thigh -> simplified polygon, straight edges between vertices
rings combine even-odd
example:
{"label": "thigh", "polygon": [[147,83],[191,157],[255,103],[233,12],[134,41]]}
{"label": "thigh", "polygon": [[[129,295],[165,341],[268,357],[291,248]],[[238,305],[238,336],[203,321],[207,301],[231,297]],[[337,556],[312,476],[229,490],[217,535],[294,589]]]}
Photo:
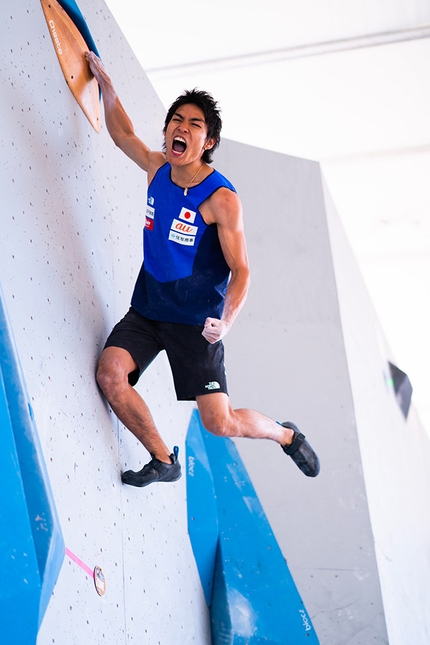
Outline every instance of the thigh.
{"label": "thigh", "polygon": [[197,405],[203,425],[207,430],[216,434],[222,434],[221,430],[227,426],[232,416],[233,411],[231,405],[229,397],[226,393],[220,393],[214,392],[210,394],[202,395],[196,397],[196,401]]}

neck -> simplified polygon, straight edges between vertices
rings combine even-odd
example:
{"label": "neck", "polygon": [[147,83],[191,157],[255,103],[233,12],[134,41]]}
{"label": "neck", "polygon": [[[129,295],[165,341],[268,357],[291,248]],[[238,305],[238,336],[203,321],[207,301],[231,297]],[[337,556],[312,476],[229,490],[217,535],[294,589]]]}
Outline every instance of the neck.
{"label": "neck", "polygon": [[194,177],[198,183],[201,179],[203,174],[203,168],[206,164],[201,160],[197,161],[185,166],[175,166],[171,165],[171,176],[173,181],[177,184],[184,187],[192,185],[194,182]]}

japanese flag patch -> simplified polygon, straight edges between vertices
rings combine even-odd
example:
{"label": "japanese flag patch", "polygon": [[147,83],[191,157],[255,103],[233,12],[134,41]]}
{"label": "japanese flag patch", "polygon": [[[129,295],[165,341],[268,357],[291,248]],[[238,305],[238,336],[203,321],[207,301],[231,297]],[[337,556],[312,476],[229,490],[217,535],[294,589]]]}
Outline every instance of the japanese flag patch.
{"label": "japanese flag patch", "polygon": [[196,216],[196,212],[190,210],[184,207],[182,207],[178,218],[191,224],[193,224]]}

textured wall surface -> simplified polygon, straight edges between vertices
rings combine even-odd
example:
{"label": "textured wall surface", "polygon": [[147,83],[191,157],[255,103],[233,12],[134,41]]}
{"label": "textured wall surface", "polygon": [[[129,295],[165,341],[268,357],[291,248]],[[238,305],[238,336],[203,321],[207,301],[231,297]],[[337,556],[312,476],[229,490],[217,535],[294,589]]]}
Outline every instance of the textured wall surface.
{"label": "textured wall surface", "polygon": [[[141,262],[142,217],[147,177],[114,146],[105,129],[97,136],[78,107],[64,82],[39,2],[28,0],[0,8],[3,27],[1,40],[2,78],[0,152],[1,215],[0,276],[51,480],[67,548],[91,569],[99,564],[106,578],[106,595],[98,597],[91,577],[67,556],[39,635],[39,645],[58,644],[142,643],[207,642],[209,631],[207,610],[187,533],[186,518],[185,478],[170,486],[141,490],[121,486],[119,472],[125,467],[137,468],[147,461],[147,454],[110,412],[94,382],[95,366],[107,333],[128,308],[133,284]],[[106,64],[141,136],[153,146],[160,146],[164,110],[103,2],[82,1],[80,5]],[[169,445],[178,444],[184,457],[184,441],[191,410],[189,405],[176,403],[166,361],[160,356],[138,387],[148,400]]]}
{"label": "textured wall surface", "polygon": [[[39,635],[38,645],[146,643],[150,644],[209,643],[208,614],[187,533],[185,477],[174,485],[141,490],[121,486],[119,474],[122,468],[136,468],[146,461],[145,451],[117,421],[95,386],[94,371],[107,333],[126,310],[140,263],[146,176],[116,149],[104,129],[96,136],[72,97],[61,73],[38,1],[25,0],[8,8],[2,5],[2,95],[0,99],[0,187],[2,198],[0,249],[0,277],[40,435],[67,548],[90,569],[99,564],[106,578],[107,593],[99,598],[90,577],[74,559],[66,559]],[[254,407],[281,421],[288,418],[299,425],[321,456],[322,472],[316,480],[306,479],[275,444],[242,440],[237,444],[323,645],[428,644],[428,618],[423,602],[429,595],[428,442],[412,409],[407,423],[401,415],[387,373],[387,361],[395,362],[387,349],[323,185],[318,164],[225,141],[215,163],[235,183],[243,199],[253,279],[249,300],[227,340],[227,366],[233,405]],[[140,135],[152,147],[160,147],[164,110],[102,0],[83,0],[79,3],[120,95]],[[181,457],[192,405],[176,402],[166,360],[160,356],[139,385],[169,446],[179,444]]]}

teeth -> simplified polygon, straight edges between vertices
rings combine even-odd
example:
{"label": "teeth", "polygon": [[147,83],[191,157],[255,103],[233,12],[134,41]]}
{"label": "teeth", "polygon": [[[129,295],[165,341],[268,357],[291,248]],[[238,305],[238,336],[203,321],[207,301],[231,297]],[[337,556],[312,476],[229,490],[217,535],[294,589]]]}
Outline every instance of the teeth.
{"label": "teeth", "polygon": [[175,136],[173,140],[172,146],[172,150],[177,154],[183,154],[187,148],[187,144],[186,139],[180,136]]}

